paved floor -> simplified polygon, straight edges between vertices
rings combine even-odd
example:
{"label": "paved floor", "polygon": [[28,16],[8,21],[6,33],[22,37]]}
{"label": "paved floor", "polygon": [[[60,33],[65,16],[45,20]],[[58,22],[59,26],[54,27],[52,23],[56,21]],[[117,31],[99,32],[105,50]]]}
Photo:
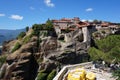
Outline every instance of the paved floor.
{"label": "paved floor", "polygon": [[108,70],[110,69],[106,70],[108,69],[105,70],[97,68],[96,69],[92,63],[82,63],[84,64],[71,65],[63,67],[63,68],[53,80],[68,80],[66,78],[69,71],[77,68],[84,67],[84,68],[87,72],[91,72],[95,73],[96,77],[96,80],[116,80],[116,79],[112,77],[112,73]]}

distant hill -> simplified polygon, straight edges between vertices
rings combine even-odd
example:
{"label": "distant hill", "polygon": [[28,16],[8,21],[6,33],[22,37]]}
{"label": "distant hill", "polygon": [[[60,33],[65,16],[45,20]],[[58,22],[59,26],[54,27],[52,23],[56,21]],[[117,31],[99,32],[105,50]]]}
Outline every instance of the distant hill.
{"label": "distant hill", "polygon": [[0,44],[1,46],[3,42],[6,41],[13,39],[15,39],[20,32],[25,31],[25,29],[22,29],[12,30],[0,29]]}

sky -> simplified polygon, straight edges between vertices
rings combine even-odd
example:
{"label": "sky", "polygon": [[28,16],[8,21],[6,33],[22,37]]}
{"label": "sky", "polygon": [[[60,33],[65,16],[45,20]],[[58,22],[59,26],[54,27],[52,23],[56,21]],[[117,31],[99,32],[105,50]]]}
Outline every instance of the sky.
{"label": "sky", "polygon": [[38,23],[45,23],[48,18],[50,19],[54,19],[69,18],[78,17],[82,20],[88,20],[90,21],[96,19],[105,21],[116,22],[120,22],[120,0],[0,0],[0,29],[21,29],[26,27],[27,26],[31,27],[33,24]]}

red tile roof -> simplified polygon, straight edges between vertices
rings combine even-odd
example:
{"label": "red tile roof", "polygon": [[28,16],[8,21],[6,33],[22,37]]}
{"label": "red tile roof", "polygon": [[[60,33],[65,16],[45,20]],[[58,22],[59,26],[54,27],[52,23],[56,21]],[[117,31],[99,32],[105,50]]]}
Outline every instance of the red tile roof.
{"label": "red tile roof", "polygon": [[102,23],[101,26],[104,27],[108,27],[109,25],[109,23]]}

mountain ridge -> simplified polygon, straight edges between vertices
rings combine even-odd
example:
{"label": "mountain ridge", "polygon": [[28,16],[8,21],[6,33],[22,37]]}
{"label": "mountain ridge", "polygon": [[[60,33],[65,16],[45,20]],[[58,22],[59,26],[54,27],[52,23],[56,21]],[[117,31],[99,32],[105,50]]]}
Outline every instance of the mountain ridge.
{"label": "mountain ridge", "polygon": [[25,31],[25,29],[18,29],[14,30],[4,29],[0,29],[0,44],[1,46],[3,42],[6,41],[13,39],[15,39],[20,32]]}

